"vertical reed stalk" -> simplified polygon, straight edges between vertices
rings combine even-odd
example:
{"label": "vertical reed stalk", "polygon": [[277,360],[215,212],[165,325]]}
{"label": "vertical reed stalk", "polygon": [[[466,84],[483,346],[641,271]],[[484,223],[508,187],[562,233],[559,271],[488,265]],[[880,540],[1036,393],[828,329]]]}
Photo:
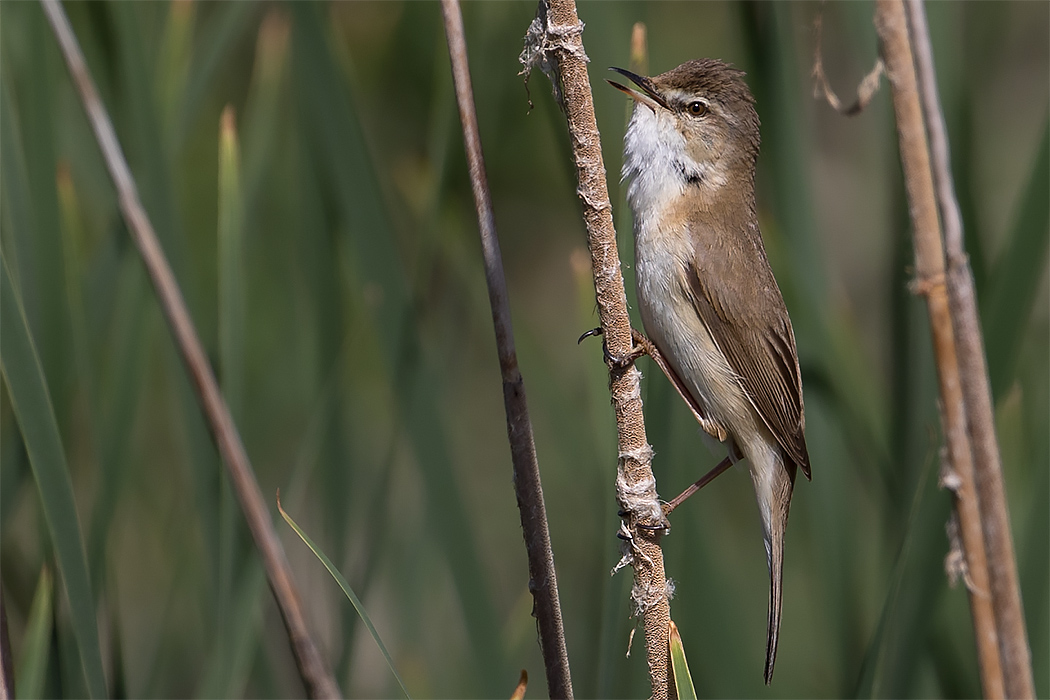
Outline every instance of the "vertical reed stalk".
{"label": "vertical reed stalk", "polygon": [[[875,21],[892,90],[903,169],[913,223],[916,258],[915,290],[926,297],[939,379],[941,417],[946,438],[956,510],[967,566],[969,591],[984,697],[1032,697],[1030,659],[1021,616],[1019,633],[1012,612],[1012,601],[1020,608],[1008,523],[1005,512],[997,445],[994,450],[994,467],[999,492],[986,497],[981,483],[991,478],[981,473],[989,469],[987,441],[995,439],[981,337],[977,324],[972,280],[962,247],[961,221],[952,190],[943,120],[938,103],[924,12],[918,1],[910,0],[907,14],[903,0],[878,0]],[[974,383],[982,386],[988,414],[974,417]],[[944,236],[948,250],[947,271],[937,205],[945,226]],[[1012,586],[1005,580],[1004,567],[1012,572]],[[916,76],[916,57],[922,82]]]}
{"label": "vertical reed stalk", "polygon": [[[613,219],[582,38],[583,26],[579,19],[574,0],[540,0],[537,16],[527,35],[523,59],[527,72],[535,62],[547,71],[566,116],[579,185],[578,190],[587,232],[600,322],[608,353],[615,358],[629,355],[633,343]],[[610,364],[610,388],[618,432],[618,453],[617,496],[625,520],[620,530],[627,546],[622,562],[634,568],[633,606],[644,627],[652,695],[655,700],[677,697],[670,673],[669,631],[670,605],[660,542],[663,531],[657,527],[665,522],[652,470],[653,451],[647,440],[642,409],[639,372],[633,365],[622,367]]]}
{"label": "vertical reed stalk", "polygon": [[551,698],[572,698],[573,694],[552,549],[532,428],[527,406],[524,382],[517,360],[508,295],[478,127],[459,0],[442,0],[442,7],[456,94],[479,225],[484,265],[501,372],[508,434],[511,451],[514,487],[520,514],[530,573],[529,589],[534,599],[533,613],[538,622],[540,643]]}
{"label": "vertical reed stalk", "polygon": [[914,49],[917,73],[932,160],[934,181],[946,248],[948,300],[955,336],[964,404],[974,463],[976,493],[984,539],[992,607],[994,611],[1006,696],[1033,698],[1035,693],[1028,641],[1002,473],[1001,457],[996,433],[988,369],[979,318],[973,275],[964,249],[962,219],[952,180],[946,128],[936,86],[936,79],[924,5],[920,0],[910,0],[906,3],[910,39]]}

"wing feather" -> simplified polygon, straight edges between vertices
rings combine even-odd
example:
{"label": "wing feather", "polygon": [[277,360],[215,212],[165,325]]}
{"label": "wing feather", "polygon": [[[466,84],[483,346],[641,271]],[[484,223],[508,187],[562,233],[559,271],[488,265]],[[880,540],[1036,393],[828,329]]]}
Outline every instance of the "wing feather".
{"label": "wing feather", "polygon": [[[729,364],[741,379],[744,390],[753,406],[791,460],[810,478],[809,458],[804,433],[804,412],[801,381],[793,333],[782,298],[763,253],[760,263],[766,268],[757,275],[754,304],[733,304],[727,294],[719,294],[704,282],[698,270],[698,259],[687,266],[686,275],[695,309]],[[775,322],[769,324],[769,318],[777,318]]]}

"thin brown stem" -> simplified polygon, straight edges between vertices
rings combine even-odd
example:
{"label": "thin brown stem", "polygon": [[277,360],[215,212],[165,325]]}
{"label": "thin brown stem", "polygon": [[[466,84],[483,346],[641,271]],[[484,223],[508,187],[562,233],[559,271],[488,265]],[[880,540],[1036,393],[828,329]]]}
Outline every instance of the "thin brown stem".
{"label": "thin brown stem", "polygon": [[540,475],[523,379],[517,359],[507,290],[478,127],[461,12],[458,0],[442,0],[442,7],[454,81],[479,226],[485,271],[502,379],[508,435],[511,451],[514,487],[520,514],[529,567],[529,587],[534,599],[533,613],[538,622],[540,644],[551,698],[572,698],[573,694],[552,550]]}
{"label": "thin brown stem", "polygon": [[972,273],[964,248],[962,220],[951,177],[949,148],[944,120],[938,97],[932,52],[923,2],[909,0],[906,5],[930,147],[937,198],[943,228],[947,262],[947,291],[959,362],[961,383],[974,463],[976,491],[984,540],[992,605],[996,624],[1004,690],[1007,697],[1030,698],[1035,694],[1029,647],[1021,599],[999,448],[995,429],[988,371]]}
{"label": "thin brown stem", "polygon": [[307,692],[312,697],[338,697],[340,693],[328,667],[308,631],[304,611],[290,568],[237,429],[215,379],[173,273],[139,197],[135,183],[108,115],[89,72],[81,50],[59,0],[40,0],[43,6],[87,114],[118,195],[120,208],[151,279],[166,319],[181,353],[200,403],[228,472],[264,566],[287,630],[294,657]]}
{"label": "thin brown stem", "polygon": [[974,470],[954,332],[945,283],[945,263],[928,146],[903,0],[878,0],[876,14],[876,25],[891,86],[902,162],[913,225],[916,275],[915,290],[926,297],[939,382],[941,416],[952,478],[941,480],[951,484],[969,576],[970,600],[985,698],[1003,697],[1004,685],[997,647],[997,638],[989,591],[989,582],[977,495],[974,485]]}
{"label": "thin brown stem", "polygon": [[[567,119],[591,257],[599,317],[609,356],[626,358],[632,350],[632,336],[606,178],[582,38],[582,26],[573,0],[540,0],[536,19],[528,32],[523,60],[528,71],[535,63],[542,67],[551,79]],[[617,497],[624,515],[625,558],[635,568],[632,598],[636,614],[643,619],[652,696],[656,700],[677,696],[669,669],[668,630],[671,610],[660,542],[663,531],[658,526],[665,522],[652,470],[652,450],[647,441],[642,408],[639,371],[632,365],[621,368],[612,363],[610,367],[610,389],[618,433],[618,454]]]}

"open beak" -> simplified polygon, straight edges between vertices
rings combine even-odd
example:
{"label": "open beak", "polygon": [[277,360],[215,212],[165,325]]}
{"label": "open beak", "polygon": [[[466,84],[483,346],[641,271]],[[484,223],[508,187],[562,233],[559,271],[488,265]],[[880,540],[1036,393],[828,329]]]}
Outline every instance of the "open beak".
{"label": "open beak", "polygon": [[625,93],[637,102],[648,107],[656,114],[658,107],[669,110],[669,105],[660,94],[650,79],[620,68],[613,67],[609,69],[626,77],[642,90],[638,91],[607,79],[609,84]]}

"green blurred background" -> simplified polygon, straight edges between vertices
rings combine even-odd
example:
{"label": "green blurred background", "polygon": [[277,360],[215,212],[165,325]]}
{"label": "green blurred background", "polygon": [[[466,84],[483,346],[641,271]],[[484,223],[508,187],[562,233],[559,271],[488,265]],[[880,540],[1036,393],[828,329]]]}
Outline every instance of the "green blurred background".
{"label": "green blurred background", "polygon": [[[438,3],[83,3],[66,7],[268,498],[281,488],[284,505],[335,561],[363,599],[414,697],[507,696],[526,667],[532,698],[546,694],[510,469],[497,360]],[[825,71],[844,100],[876,58],[872,3],[580,3],[628,288],[632,288],[630,221],[617,180],[628,100],[604,84],[607,66],[628,66],[631,26],[648,24],[651,74],[699,56],[722,57],[747,71],[763,123],[759,179],[760,215],[769,256],[792,315],[804,377],[813,480],[797,487],[788,536],[783,630],[774,684],[761,685],[768,578],[750,480],[736,469],[679,509],[665,547],[667,573],[678,585],[672,606],[701,695],[734,697],[966,697],[980,694],[966,592],[944,575],[950,496],[937,487],[940,435],[925,303],[908,292],[913,256],[888,91],[885,85],[864,114],[848,120],[812,97],[813,20],[823,10]],[[5,1],[0,8],[0,244],[42,365],[75,495],[109,694],[132,697],[302,695],[283,627],[157,303],[118,210],[113,187],[39,5]],[[548,509],[574,684],[579,697],[647,697],[641,636],[627,659],[629,573],[608,576],[616,561],[615,432],[599,342],[575,343],[598,320],[564,123],[542,75],[523,87],[517,61],[534,2],[484,2],[463,6],[478,113]],[[1047,285],[1050,4],[940,2],[928,8],[966,238],[981,303],[1017,557],[1039,696],[1050,694],[1050,332]],[[80,697],[87,693],[67,601],[54,567],[54,548],[6,381],[0,399],[0,564],[21,695]],[[398,690],[375,646],[331,578],[289,529],[278,523],[314,630],[349,696],[397,696]],[[703,447],[697,426],[656,367],[643,360],[646,417],[661,493],[671,497],[720,459]],[[225,105],[233,105],[241,145],[237,216],[219,233],[219,121]],[[34,371],[5,357],[7,374]],[[20,321],[5,313],[4,334]]]}

